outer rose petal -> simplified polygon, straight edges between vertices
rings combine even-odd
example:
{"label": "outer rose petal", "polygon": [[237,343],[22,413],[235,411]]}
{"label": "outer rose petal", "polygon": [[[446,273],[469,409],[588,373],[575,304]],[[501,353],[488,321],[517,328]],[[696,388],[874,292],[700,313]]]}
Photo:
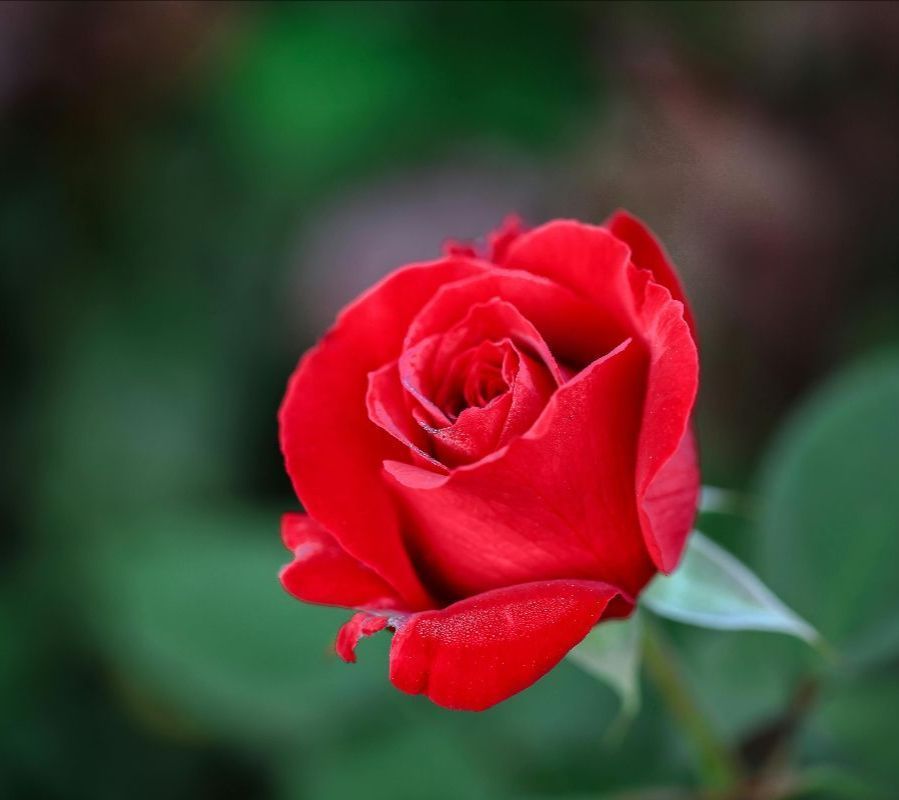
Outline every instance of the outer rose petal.
{"label": "outer rose petal", "polygon": [[280,579],[285,591],[306,602],[337,606],[393,609],[402,605],[392,588],[374,572],[347,554],[327,531],[305,514],[290,513],[282,516],[282,536],[285,546],[294,553],[294,560],[280,571]]}
{"label": "outer rose petal", "polygon": [[488,255],[489,260],[495,263],[501,263],[507,249],[524,231],[524,226],[521,219],[514,213],[505,218],[499,228],[489,234],[488,239],[489,250]]}
{"label": "outer rose petal", "polygon": [[461,258],[447,258],[433,263],[411,266],[395,272],[346,307],[322,341],[305,355],[291,378],[279,414],[281,450],[296,493],[309,512],[333,535],[346,552],[379,574],[400,594],[409,610],[433,605],[406,554],[393,502],[380,477],[382,459],[406,453],[404,447],[368,419],[365,399],[369,372],[398,357],[409,322],[441,285],[490,270],[487,265]]}
{"label": "outer rose petal", "polygon": [[693,524],[697,509],[700,477],[693,430],[688,427],[675,453],[658,472],[649,484],[644,496],[641,511],[644,528],[652,530],[652,540],[658,549],[652,556],[663,571],[670,572],[675,568]]}
{"label": "outer rose petal", "polygon": [[627,244],[631,251],[631,260],[639,268],[649,270],[653,274],[655,281],[668,289],[672,297],[684,304],[684,316],[688,323],[695,339],[696,329],[694,318],[683,289],[672,263],[659,242],[641,220],[623,210],[617,210],[603,225],[617,238]]}
{"label": "outer rose petal", "polygon": [[335,649],[340,658],[349,663],[356,663],[355,648],[361,638],[373,635],[388,626],[388,617],[371,615],[363,612],[356,614],[340,628],[335,644]]}
{"label": "outer rose petal", "polygon": [[[684,317],[684,306],[649,272],[632,266],[628,246],[602,228],[569,221],[555,221],[524,234],[513,243],[506,256],[506,265],[543,275],[590,298],[604,314],[619,320],[641,339],[651,358],[639,442],[636,481],[637,501],[647,549],[660,570],[670,572],[678,562],[691,525],[699,488],[694,451],[684,451],[683,459],[692,456],[693,468],[663,469],[678,450],[688,428],[698,386],[698,355],[694,338]],[[664,475],[665,491],[652,484]]]}
{"label": "outer rose petal", "polygon": [[648,387],[639,442],[636,485],[641,521],[649,551],[660,570],[669,574],[677,565],[695,516],[700,488],[700,478],[695,445],[690,428],[690,419],[698,387],[698,355],[696,345],[683,316],[681,303],[671,299],[668,290],[652,281],[645,286],[645,295],[640,314],[651,356]]}
{"label": "outer rose petal", "polygon": [[589,300],[599,318],[609,322],[614,321],[616,330],[634,332],[634,300],[629,277],[630,255],[629,248],[605,229],[568,220],[557,220],[531,230],[517,238],[506,251],[502,266],[525,271],[546,278]]}
{"label": "outer rose petal", "polygon": [[620,594],[616,589],[601,582],[557,580],[522,584],[495,590],[462,600],[441,610],[415,614],[399,627],[392,643],[390,659],[390,678],[396,687],[410,694],[424,694],[437,704],[452,709],[479,711],[485,709],[528,687],[554,667],[590,630],[603,616],[611,600]]}
{"label": "outer rose petal", "polygon": [[407,464],[385,461],[385,469],[394,478],[411,526],[407,540],[435,590],[441,590],[447,599],[460,598],[504,586],[531,581],[570,578],[604,581],[635,596],[655,571],[644,546],[635,497],[634,480],[647,356],[635,342],[627,342],[577,375],[555,393],[531,430],[492,456],[443,476]]}

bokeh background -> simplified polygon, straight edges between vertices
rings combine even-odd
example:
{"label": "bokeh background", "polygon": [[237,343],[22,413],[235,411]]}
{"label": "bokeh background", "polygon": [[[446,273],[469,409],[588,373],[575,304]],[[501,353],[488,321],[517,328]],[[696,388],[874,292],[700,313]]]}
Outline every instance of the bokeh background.
{"label": "bokeh background", "polygon": [[742,515],[704,517],[702,529],[748,562],[779,594],[825,633],[837,656],[829,661],[781,635],[715,633],[670,625],[701,704],[764,787],[756,797],[899,797],[899,183],[899,5],[886,3],[280,3],[8,3],[0,4],[0,282],[4,360],[1,422],[3,518],[0,548],[0,796],[12,798],[274,798],[278,800],[691,797],[695,779],[687,747],[648,686],[643,711],[623,734],[607,735],[618,703],[610,690],[566,663],[522,695],[480,715],[447,712],[392,690],[386,679],[387,635],[363,642],[355,667],[336,661],[330,642],[346,612],[302,606],[284,595],[277,582],[280,512],[297,508],[277,450],[275,414],[289,371],[342,304],[394,265],[438,255],[445,238],[478,238],[513,210],[532,223],[566,215],[596,222],[621,205],[647,219],[673,254],[696,306],[704,350],[699,423],[706,483],[746,492]]}

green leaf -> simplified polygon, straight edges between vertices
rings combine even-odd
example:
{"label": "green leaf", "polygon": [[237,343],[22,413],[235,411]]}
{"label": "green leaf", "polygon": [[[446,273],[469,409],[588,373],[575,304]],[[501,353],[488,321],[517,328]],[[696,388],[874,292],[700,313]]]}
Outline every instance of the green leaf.
{"label": "green leaf", "polygon": [[777,594],[815,624],[828,640],[858,662],[873,663],[899,654],[899,583],[896,579],[896,565],[899,561],[899,380],[899,356],[894,351],[851,368],[826,385],[795,413],[770,451],[762,473],[758,527],[759,561]]}
{"label": "green leaf", "polygon": [[761,729],[782,716],[793,700],[797,687],[810,672],[821,666],[821,659],[803,640],[787,636],[771,636],[767,631],[746,631],[734,636],[723,636],[719,630],[696,627],[684,627],[677,631],[677,648],[683,662],[684,674],[696,699],[717,729],[730,743],[737,745],[749,732]]}
{"label": "green leaf", "polygon": [[82,556],[91,594],[87,614],[107,657],[115,669],[116,682],[131,695],[150,705],[173,711],[173,724],[180,716],[228,736],[259,745],[273,739],[294,741],[304,736],[326,737],[365,702],[377,702],[388,690],[384,657],[376,645],[360,649],[359,663],[350,667],[337,660],[332,645],[339,625],[351,616],[349,611],[305,606],[287,595],[278,583],[277,572],[288,556],[279,543],[276,515],[235,510],[230,513],[182,512],[118,524],[121,536],[101,536]]}
{"label": "green leaf", "polygon": [[634,716],[639,708],[640,701],[639,682],[640,646],[642,629],[639,613],[635,612],[629,619],[604,622],[593,629],[587,637],[567,655],[570,659],[588,673],[608,684],[620,696],[622,713],[627,716]]}
{"label": "green leaf", "polygon": [[780,632],[796,636],[812,643],[818,638],[814,629],[789,609],[743,564],[698,531],[694,531],[690,536],[681,564],[671,576],[658,576],[641,597],[641,604],[661,616],[699,626],[727,630],[759,630]]}
{"label": "green leaf", "polygon": [[462,739],[452,731],[444,718],[428,715],[427,719],[405,716],[390,728],[384,726],[367,736],[345,744],[340,750],[324,749],[310,763],[296,758],[293,752],[286,753],[282,785],[276,796],[285,800],[308,797],[318,800],[344,800],[348,798],[383,798],[443,800],[487,800],[501,795],[495,776],[496,763],[485,758],[480,742]]}
{"label": "green leaf", "polygon": [[798,745],[802,757],[809,763],[822,762],[847,769],[863,778],[869,785],[868,792],[833,796],[876,798],[896,797],[895,787],[899,784],[899,762],[896,758],[896,742],[899,737],[899,685],[892,674],[867,676],[862,682],[848,675],[829,684],[804,724]]}

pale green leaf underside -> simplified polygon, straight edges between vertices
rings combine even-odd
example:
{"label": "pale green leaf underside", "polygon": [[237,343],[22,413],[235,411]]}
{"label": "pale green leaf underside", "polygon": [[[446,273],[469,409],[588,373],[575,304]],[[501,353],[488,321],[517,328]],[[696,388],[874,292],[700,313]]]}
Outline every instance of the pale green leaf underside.
{"label": "pale green leaf underside", "polygon": [[641,604],[660,616],[699,626],[720,629],[774,631],[796,636],[811,643],[818,640],[818,634],[813,628],[785,605],[742,563],[698,531],[694,531],[690,537],[681,563],[671,576],[657,576],[641,596]]}

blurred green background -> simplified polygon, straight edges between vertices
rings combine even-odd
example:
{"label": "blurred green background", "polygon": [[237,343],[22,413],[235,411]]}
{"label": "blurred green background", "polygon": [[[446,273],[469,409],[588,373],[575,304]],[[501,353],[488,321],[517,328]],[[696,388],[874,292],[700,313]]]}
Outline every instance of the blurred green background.
{"label": "blurred green background", "polygon": [[386,679],[387,635],[362,643],[355,667],[336,661],[330,643],[346,612],[294,603],[278,586],[280,512],[297,508],[277,450],[275,412],[292,366],[345,301],[397,264],[438,255],[443,239],[481,236],[513,209],[533,223],[564,215],[597,221],[624,205],[654,226],[678,264],[700,319],[704,370],[698,422],[707,483],[748,492],[748,517],[707,516],[702,525],[826,635],[838,654],[831,663],[780,635],[704,632],[670,624],[701,703],[765,788],[752,797],[899,797],[899,130],[899,5],[883,3],[434,3],[393,4],[7,3],[0,6],[0,289],[3,301],[3,532],[0,548],[0,798],[540,799],[691,797],[695,779],[686,748],[649,686],[643,713],[622,737],[607,737],[618,707],[612,692],[566,663],[525,693],[482,715],[450,713],[394,691]]}

